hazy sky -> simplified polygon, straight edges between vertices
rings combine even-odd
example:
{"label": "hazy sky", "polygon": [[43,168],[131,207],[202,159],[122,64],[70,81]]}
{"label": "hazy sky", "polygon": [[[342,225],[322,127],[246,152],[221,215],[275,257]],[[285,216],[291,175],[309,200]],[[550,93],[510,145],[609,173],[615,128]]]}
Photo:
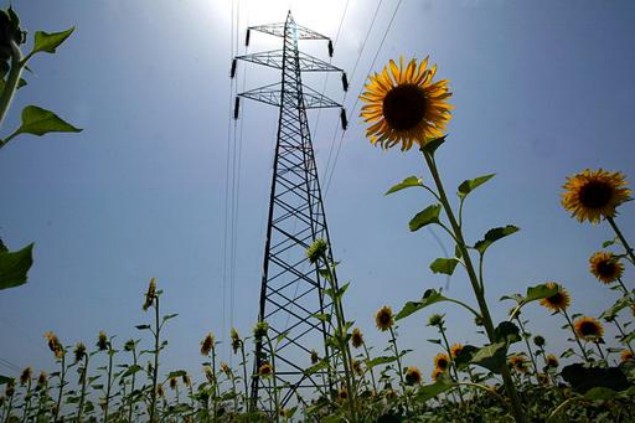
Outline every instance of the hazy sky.
{"label": "hazy sky", "polygon": [[[20,109],[29,103],[50,109],[85,131],[80,134],[21,136],[0,152],[0,237],[13,250],[35,241],[35,261],[26,286],[0,292],[0,374],[13,374],[11,364],[52,370],[54,363],[42,335],[53,329],[65,344],[94,343],[99,329],[116,336],[116,347],[130,337],[140,337],[133,327],[151,318],[140,310],[148,281],[154,276],[165,293],[162,304],[165,313],[181,313],[164,331],[170,343],[162,361],[165,371],[181,368],[197,373],[200,361],[199,342],[208,331],[227,336],[231,322],[245,335],[256,321],[277,112],[272,106],[243,101],[237,128],[241,164],[236,185],[235,266],[227,263],[226,225],[227,197],[228,130],[232,128],[229,70],[233,54],[245,54],[244,35],[247,26],[283,21],[290,6],[297,22],[335,39],[348,2],[332,64],[348,71],[351,88],[345,98],[338,79],[312,75],[304,81],[347,107],[351,124],[341,139],[338,111],[311,112],[309,117],[325,199],[326,212],[341,282],[352,281],[345,300],[347,317],[355,320],[378,351],[387,346],[387,337],[374,329],[373,313],[385,303],[398,311],[405,301],[418,299],[426,288],[446,286],[446,278],[429,272],[429,262],[445,253],[428,231],[408,232],[408,220],[432,201],[421,191],[407,191],[384,198],[384,191],[410,174],[427,177],[419,152],[382,151],[369,145],[355,103],[397,3],[401,3],[373,70],[378,71],[390,58],[431,56],[440,77],[451,79],[454,110],[447,143],[437,154],[450,193],[463,180],[491,172],[498,175],[469,198],[465,212],[467,237],[474,243],[490,228],[515,223],[522,231],[489,249],[485,268],[487,292],[496,320],[504,319],[511,304],[498,305],[497,298],[549,280],[560,281],[573,295],[572,311],[597,316],[618,297],[588,274],[588,257],[613,235],[607,225],[580,225],[560,207],[559,195],[566,176],[588,167],[624,171],[635,182],[635,119],[635,3],[631,1],[383,0],[374,28],[368,29],[379,0],[264,2],[257,0],[92,0],[17,0],[12,2],[31,38],[36,29],[54,33],[75,25],[75,32],[54,56],[42,54],[33,59],[27,85],[19,91],[0,136],[6,136],[19,121]],[[404,364],[423,367],[428,381],[436,346],[424,341],[437,335],[423,324],[432,311],[445,313],[451,342],[483,344],[465,311],[443,304],[409,318],[400,325],[400,347],[413,349]],[[531,333],[543,333],[556,353],[564,349],[562,321],[534,304],[524,310]],[[278,81],[276,71],[240,62],[236,82],[239,91]],[[447,294],[474,303],[467,279],[459,270],[450,280]],[[280,48],[280,39],[253,32],[248,53]],[[623,205],[618,221],[628,238],[635,242],[634,205]],[[325,42],[305,42],[306,52],[328,60]],[[230,302],[228,273],[233,274],[234,308]],[[330,160],[341,141],[341,148],[335,168]],[[630,268],[624,281],[632,287],[633,273]],[[221,346],[223,358],[229,358],[229,344]],[[450,242],[439,232],[445,248],[452,250]]]}

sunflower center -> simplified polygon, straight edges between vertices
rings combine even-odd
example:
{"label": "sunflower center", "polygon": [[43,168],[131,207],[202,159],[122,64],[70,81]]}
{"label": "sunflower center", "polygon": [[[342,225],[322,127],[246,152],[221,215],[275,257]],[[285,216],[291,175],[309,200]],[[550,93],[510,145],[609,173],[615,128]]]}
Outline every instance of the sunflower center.
{"label": "sunflower center", "polygon": [[408,130],[413,128],[420,123],[425,115],[428,105],[428,101],[424,91],[418,85],[412,84],[403,84],[395,87],[383,98],[383,114],[388,124],[392,129],[399,130]]}
{"label": "sunflower center", "polygon": [[381,313],[379,317],[379,320],[382,325],[389,325],[391,320],[391,316],[387,313]]}
{"label": "sunflower center", "polygon": [[592,322],[583,322],[580,326],[580,333],[584,336],[588,336],[597,335],[598,333],[598,329],[596,325]]}
{"label": "sunflower center", "polygon": [[594,209],[605,207],[609,202],[613,194],[613,190],[610,184],[599,181],[593,181],[589,182],[581,188],[579,196],[581,204],[586,207]]}
{"label": "sunflower center", "polygon": [[552,296],[548,298],[549,302],[554,305],[561,305],[563,302],[563,297],[561,293],[557,293]]}
{"label": "sunflower center", "polygon": [[596,268],[599,275],[606,277],[613,277],[616,273],[616,264],[610,261],[603,261],[598,264]]}

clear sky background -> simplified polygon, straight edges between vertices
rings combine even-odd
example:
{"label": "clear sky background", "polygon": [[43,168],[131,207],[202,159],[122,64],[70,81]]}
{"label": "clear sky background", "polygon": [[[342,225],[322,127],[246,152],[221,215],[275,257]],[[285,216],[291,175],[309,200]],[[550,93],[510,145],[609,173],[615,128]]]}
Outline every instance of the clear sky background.
{"label": "clear sky background", "polygon": [[[283,21],[290,6],[297,22],[337,40],[333,64],[346,70],[352,87],[345,97],[337,77],[311,76],[304,81],[347,107],[351,124],[342,138],[337,110],[309,114],[335,257],[340,261],[339,282],[352,281],[345,300],[347,317],[355,320],[377,352],[387,346],[387,335],[375,331],[373,313],[385,303],[397,311],[406,301],[418,299],[426,288],[446,287],[447,279],[428,270],[429,262],[446,254],[428,231],[408,232],[408,220],[432,201],[421,191],[407,191],[384,198],[384,191],[410,174],[427,177],[419,152],[382,151],[366,141],[356,100],[377,53],[376,72],[391,58],[430,58],[439,65],[438,78],[450,78],[455,108],[447,142],[437,155],[450,192],[463,180],[492,172],[498,176],[469,197],[465,213],[467,237],[474,243],[490,228],[515,223],[522,231],[489,249],[485,271],[488,297],[496,320],[504,319],[511,304],[496,304],[499,297],[551,279],[562,283],[573,295],[572,311],[597,316],[618,297],[588,273],[588,258],[612,235],[607,225],[580,225],[561,208],[559,195],[566,176],[589,167],[625,171],[633,189],[635,158],[635,1],[383,0],[373,27],[368,29],[380,1],[140,0],[79,1],[16,0],[12,2],[31,38],[36,30],[51,32],[77,27],[55,56],[40,54],[32,61],[28,82],[19,92],[0,135],[5,137],[18,124],[21,107],[32,103],[52,110],[84,131],[79,134],[51,134],[44,137],[20,136],[0,152],[0,237],[13,250],[35,241],[35,261],[25,286],[0,292],[0,374],[16,374],[14,366],[52,370],[55,366],[42,334],[53,329],[67,346],[82,341],[93,346],[99,329],[116,336],[116,348],[130,337],[142,337],[133,327],[151,319],[140,309],[148,282],[153,275],[164,292],[162,311],[181,314],[164,331],[170,344],[162,360],[164,370],[200,371],[199,341],[211,330],[222,340],[221,357],[229,361],[228,333],[232,324],[246,335],[257,319],[264,239],[278,110],[259,103],[243,101],[237,126],[230,120],[232,95],[229,73],[232,56],[246,53],[243,41],[246,26]],[[423,367],[428,381],[436,346],[424,341],[437,335],[423,324],[432,311],[445,313],[451,342],[483,344],[467,312],[443,304],[409,318],[400,325],[400,347],[413,349],[404,364]],[[545,334],[551,350],[559,353],[567,346],[561,320],[534,304],[524,310],[530,332]],[[276,71],[239,62],[236,84],[239,91],[278,81]],[[459,270],[450,280],[446,294],[474,303],[467,279]],[[248,53],[280,48],[280,39],[253,32]],[[635,242],[634,204],[623,205],[618,221],[628,238]],[[326,42],[301,43],[306,52],[328,60]],[[396,6],[400,5],[382,48],[378,50]],[[445,249],[452,251],[450,241],[437,231]],[[633,271],[629,269],[624,282],[633,287]]]}

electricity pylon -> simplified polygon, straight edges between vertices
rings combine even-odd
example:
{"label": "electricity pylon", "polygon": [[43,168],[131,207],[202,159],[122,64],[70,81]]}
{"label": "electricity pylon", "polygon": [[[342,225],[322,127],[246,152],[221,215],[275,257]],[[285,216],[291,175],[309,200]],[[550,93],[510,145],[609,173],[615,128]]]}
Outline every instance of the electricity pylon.
{"label": "electricity pylon", "polygon": [[[333,334],[333,325],[324,317],[334,314],[332,301],[324,292],[328,282],[320,274],[316,265],[310,263],[305,251],[315,240],[322,239],[327,242],[327,258],[332,261],[331,248],[306,111],[311,108],[340,108],[341,125],[346,129],[346,115],[341,105],[301,83],[301,72],[341,72],[344,89],[348,86],[345,73],[340,69],[298,50],[298,40],[327,40],[331,57],[333,52],[332,44],[328,37],[296,24],[289,11],[285,23],[248,27],[246,41],[248,46],[251,30],[283,38],[283,49],[235,57],[230,76],[235,77],[237,59],[281,69],[281,82],[241,93],[236,97],[234,117],[239,118],[239,98],[247,98],[279,107],[278,127],[265,247],[258,320],[269,324],[269,342],[263,342],[256,345],[251,392],[252,405],[273,413],[272,400],[277,396],[280,409],[318,391],[329,394],[334,387],[328,371],[323,370],[308,374],[304,371],[311,366],[311,355],[314,350],[322,359],[332,357],[326,341],[329,334]],[[273,379],[260,377],[257,370],[265,363],[273,364]]]}

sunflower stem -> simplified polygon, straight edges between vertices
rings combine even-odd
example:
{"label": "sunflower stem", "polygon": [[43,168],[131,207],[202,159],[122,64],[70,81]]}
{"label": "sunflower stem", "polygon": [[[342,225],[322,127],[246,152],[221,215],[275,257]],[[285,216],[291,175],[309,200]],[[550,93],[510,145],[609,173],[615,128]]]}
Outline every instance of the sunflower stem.
{"label": "sunflower stem", "polygon": [[[479,279],[476,273],[463,236],[461,227],[458,224],[444,189],[434,158],[433,154],[422,148],[423,155],[438,191],[439,197],[448,219],[454,232],[458,247],[463,257],[465,263],[465,267],[479,306],[488,338],[492,344],[496,342],[494,326],[484,294],[484,289],[480,286]],[[512,412],[516,422],[523,423],[527,422],[519,397],[514,385],[508,366],[505,362],[501,367],[501,373],[505,388],[511,400]]]}
{"label": "sunflower stem", "polygon": [[[393,346],[394,351],[397,362],[400,381],[401,386],[404,393],[405,394],[406,389],[406,385],[404,379],[403,369],[401,361],[401,357],[398,349],[396,337],[393,329],[392,324],[389,328],[391,336],[391,342]],[[406,395],[406,411],[408,415],[410,413],[408,397]]]}
{"label": "sunflower stem", "polygon": [[624,341],[631,352],[634,352],[632,347],[631,346],[630,342],[627,341],[627,336],[623,329],[619,323],[615,318],[613,321],[621,335],[621,339],[623,343]]}
{"label": "sunflower stem", "polygon": [[635,255],[632,248],[627,241],[618,227],[613,217],[607,216],[606,219],[609,223],[620,240],[630,258],[631,263],[635,266]]}
{"label": "sunflower stem", "polygon": [[[377,393],[377,386],[374,374],[374,371],[372,367],[370,369],[371,378],[373,386],[374,392]],[[369,351],[364,341],[362,341],[362,343],[365,353],[367,361],[370,362],[370,356]]]}
{"label": "sunflower stem", "polygon": [[[451,350],[443,325],[443,324],[438,326],[444,342],[446,351],[450,360],[450,368],[452,372],[453,370],[455,381],[459,383],[459,378],[458,373],[454,359]],[[465,403],[462,391],[460,387],[458,387],[459,396],[462,408],[465,408]]]}
{"label": "sunflower stem", "polygon": [[518,314],[517,313],[516,318],[516,319],[519,325],[521,332],[526,344],[532,364],[534,368],[534,373],[537,378],[538,370],[537,363],[536,363],[532,348],[531,348],[527,334],[527,333]]}

